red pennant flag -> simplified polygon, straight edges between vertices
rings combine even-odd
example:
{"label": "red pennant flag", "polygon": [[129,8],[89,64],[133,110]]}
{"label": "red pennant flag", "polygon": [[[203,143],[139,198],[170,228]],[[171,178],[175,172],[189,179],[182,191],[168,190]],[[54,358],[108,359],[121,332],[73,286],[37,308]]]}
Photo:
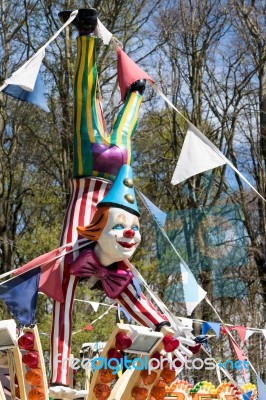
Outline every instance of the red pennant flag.
{"label": "red pennant flag", "polygon": [[26,272],[39,266],[41,267],[41,275],[39,285],[39,291],[43,292],[43,293],[57,301],[62,302],[64,301],[64,298],[61,285],[58,283],[61,281],[60,272],[60,262],[61,258],[55,258],[61,255],[66,246],[64,245],[40,256],[29,262],[18,269],[14,270],[13,275],[17,276],[22,274]]}
{"label": "red pennant flag", "polygon": [[142,79],[149,80],[152,84],[155,81],[144,71],[129,57],[127,55],[119,46],[117,49],[118,65],[117,63],[118,75],[118,81],[121,93],[121,100],[123,101],[125,97],[128,87],[138,80]]}
{"label": "red pennant flag", "polygon": [[45,265],[41,270],[41,275],[39,285],[39,290],[45,294],[49,297],[59,302],[64,302],[64,297],[61,283],[60,268],[60,263],[61,259],[57,259]]}
{"label": "red pennant flag", "polygon": [[242,326],[235,326],[234,329],[236,329],[240,338],[242,342],[245,342],[247,328]]}
{"label": "red pennant flag", "polygon": [[222,326],[221,328],[221,332],[223,335],[227,335],[229,331],[230,332],[232,329],[232,327],[226,327]]}

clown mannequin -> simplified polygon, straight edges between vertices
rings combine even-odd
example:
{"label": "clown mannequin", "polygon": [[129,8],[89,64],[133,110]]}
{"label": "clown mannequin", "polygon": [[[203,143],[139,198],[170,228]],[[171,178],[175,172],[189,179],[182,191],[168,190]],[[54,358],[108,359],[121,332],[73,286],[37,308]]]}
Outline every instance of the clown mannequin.
{"label": "clown mannequin", "polygon": [[[96,37],[92,35],[97,25],[97,15],[95,9],[81,9],[72,24],[78,29],[76,70],[74,80],[74,175],[71,181],[71,197],[62,228],[61,244],[74,243],[72,256],[63,257],[60,265],[61,271],[61,282],[64,298],[63,302],[54,301],[53,322],[51,337],[51,376],[50,395],[56,399],[84,397],[84,391],[77,391],[69,388],[69,363],[65,361],[70,358],[72,309],[76,285],[80,277],[87,278],[87,283],[90,288],[100,284],[106,295],[123,306],[137,323],[156,329],[166,324],[170,326],[166,316],[161,314],[137,288],[128,261],[135,251],[141,240],[139,228],[139,214],[133,186],[131,165],[131,138],[136,128],[139,109],[145,87],[145,81],[136,79],[128,88],[122,109],[115,122],[111,133],[106,136],[96,93],[97,82],[96,57]],[[85,249],[79,250],[79,244],[81,238],[87,238],[88,244]],[[59,15],[63,22],[67,20],[71,12],[63,11]]]}

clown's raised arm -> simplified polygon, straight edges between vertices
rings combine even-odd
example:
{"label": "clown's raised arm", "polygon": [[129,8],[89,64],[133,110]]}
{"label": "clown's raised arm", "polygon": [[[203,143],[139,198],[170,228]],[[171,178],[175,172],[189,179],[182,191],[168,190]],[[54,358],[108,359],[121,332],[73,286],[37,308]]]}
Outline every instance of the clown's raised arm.
{"label": "clown's raised arm", "polygon": [[[61,245],[78,241],[78,234],[88,240],[88,247],[80,253],[76,244],[74,248],[78,249],[70,256],[63,258],[61,262],[61,279],[64,301],[54,303],[52,335],[51,342],[51,386],[68,386],[68,374],[69,366],[67,360],[70,356],[72,320],[72,311],[75,289],[80,277],[87,278],[88,286],[91,287],[100,282],[105,293],[126,309],[137,323],[157,330],[165,324],[169,324],[166,317],[156,310],[143,294],[137,293],[131,272],[124,261],[132,256],[140,241],[139,214],[132,181],[131,158],[131,138],[136,128],[139,109],[145,87],[145,81],[141,80],[135,82],[128,88],[123,107],[116,120],[110,135],[106,136],[101,120],[96,94],[97,87],[96,48],[97,38],[92,35],[97,23],[97,15],[95,9],[80,10],[73,23],[80,33],[77,39],[77,57],[74,84],[74,171],[71,183],[71,197],[62,228]],[[66,11],[59,14],[62,21],[68,19],[70,12]]]}

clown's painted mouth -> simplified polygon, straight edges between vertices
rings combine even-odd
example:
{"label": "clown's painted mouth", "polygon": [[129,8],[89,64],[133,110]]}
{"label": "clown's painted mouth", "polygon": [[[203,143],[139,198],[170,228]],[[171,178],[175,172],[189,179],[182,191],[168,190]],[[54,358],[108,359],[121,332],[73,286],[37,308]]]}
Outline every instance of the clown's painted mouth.
{"label": "clown's painted mouth", "polygon": [[129,249],[137,245],[135,244],[137,243],[130,243],[117,241],[118,244],[125,248],[128,248]]}

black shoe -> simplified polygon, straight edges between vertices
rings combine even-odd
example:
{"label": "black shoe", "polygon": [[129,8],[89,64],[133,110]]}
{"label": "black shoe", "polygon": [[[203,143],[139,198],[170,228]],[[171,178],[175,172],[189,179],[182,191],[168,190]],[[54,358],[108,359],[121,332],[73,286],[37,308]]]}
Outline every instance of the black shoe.
{"label": "black shoe", "polygon": [[136,91],[140,93],[141,96],[144,92],[146,87],[146,80],[141,79],[136,81],[128,88],[128,92],[136,92]]}
{"label": "black shoe", "polygon": [[[97,12],[95,9],[91,8],[89,9],[79,9],[78,12],[77,16],[75,18],[72,22],[72,24],[76,27],[79,32],[80,36],[92,34],[96,28],[97,24]],[[61,22],[64,23],[68,20],[72,12],[73,11],[66,10],[68,11],[61,11],[58,15],[60,19]]]}

